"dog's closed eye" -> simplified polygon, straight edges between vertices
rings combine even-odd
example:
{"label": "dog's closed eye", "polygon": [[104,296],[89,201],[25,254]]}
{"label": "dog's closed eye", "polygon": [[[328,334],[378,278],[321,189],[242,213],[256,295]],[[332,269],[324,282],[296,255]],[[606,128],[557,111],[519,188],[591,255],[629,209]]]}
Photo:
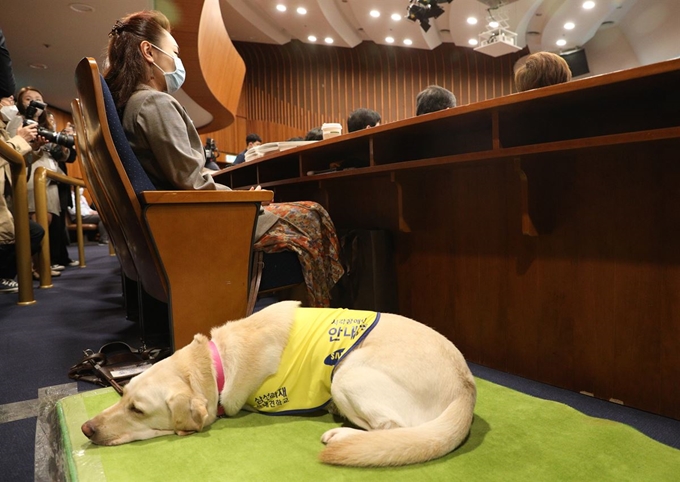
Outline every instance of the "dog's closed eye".
{"label": "dog's closed eye", "polygon": [[137,414],[142,415],[145,413],[133,404],[132,404],[128,406],[128,408],[129,410]]}

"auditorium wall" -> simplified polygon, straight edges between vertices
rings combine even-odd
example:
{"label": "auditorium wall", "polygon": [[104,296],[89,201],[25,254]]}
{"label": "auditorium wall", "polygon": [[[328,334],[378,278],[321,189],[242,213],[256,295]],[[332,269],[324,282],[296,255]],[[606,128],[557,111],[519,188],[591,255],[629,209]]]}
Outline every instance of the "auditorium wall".
{"label": "auditorium wall", "polygon": [[246,75],[236,122],[228,128],[201,136],[215,138],[219,150],[235,153],[243,150],[246,132],[258,132],[265,142],[283,140],[296,136],[303,136],[308,130],[325,122],[340,122],[346,130],[346,119],[351,111],[362,106],[379,111],[385,124],[415,115],[415,98],[418,92],[432,84],[443,86],[454,93],[460,106],[514,93],[513,66],[520,57],[527,54],[527,50],[496,58],[480,54],[469,48],[443,44],[431,51],[378,45],[372,42],[365,42],[352,49],[306,44],[296,40],[282,46],[242,42],[233,42],[246,63]]}

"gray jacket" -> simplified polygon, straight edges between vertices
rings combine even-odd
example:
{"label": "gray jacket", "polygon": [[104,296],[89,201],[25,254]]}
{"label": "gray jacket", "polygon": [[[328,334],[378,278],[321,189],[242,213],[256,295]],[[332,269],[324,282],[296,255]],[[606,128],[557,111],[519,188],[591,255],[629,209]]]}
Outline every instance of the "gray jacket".
{"label": "gray jacket", "polygon": [[[132,148],[154,185],[160,190],[229,190],[228,187],[215,182],[210,174],[203,172],[205,161],[202,141],[192,121],[180,103],[170,95],[141,84],[126,104],[122,119],[122,125]],[[278,219],[276,215],[262,210],[256,226],[255,240],[259,239]]]}

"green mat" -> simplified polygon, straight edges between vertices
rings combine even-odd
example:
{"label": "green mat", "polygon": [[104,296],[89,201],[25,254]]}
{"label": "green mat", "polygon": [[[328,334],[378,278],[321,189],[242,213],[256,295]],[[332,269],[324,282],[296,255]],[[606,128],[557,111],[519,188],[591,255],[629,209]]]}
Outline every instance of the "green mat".
{"label": "green mat", "polygon": [[273,417],[243,412],[239,417],[219,420],[204,432],[183,437],[170,436],[113,447],[101,447],[90,444],[79,429],[83,422],[117,401],[118,395],[111,389],[101,389],[64,398],[57,405],[62,433],[67,470],[71,480],[112,482],[159,481],[423,481],[680,481],[680,451],[661,444],[623,424],[589,417],[565,405],[532,397],[478,378],[478,400],[470,438],[458,450],[441,459],[414,466],[372,469],[325,466],[318,462],[317,455],[323,446],[319,440],[323,432],[341,424],[329,415],[306,417]]}

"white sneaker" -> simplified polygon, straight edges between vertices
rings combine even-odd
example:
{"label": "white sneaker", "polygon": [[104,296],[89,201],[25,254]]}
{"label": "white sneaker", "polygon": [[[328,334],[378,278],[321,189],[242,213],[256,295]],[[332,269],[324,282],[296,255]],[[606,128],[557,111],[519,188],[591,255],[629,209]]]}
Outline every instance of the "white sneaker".
{"label": "white sneaker", "polygon": [[51,265],[50,268],[53,271],[61,271],[65,270],[65,266],[58,264],[53,264],[55,265]]}
{"label": "white sneaker", "polygon": [[75,267],[80,265],[79,260],[71,260],[68,264],[69,267]]}
{"label": "white sneaker", "polygon": [[11,279],[0,279],[0,293],[14,293],[18,292],[18,283],[15,281]]}

